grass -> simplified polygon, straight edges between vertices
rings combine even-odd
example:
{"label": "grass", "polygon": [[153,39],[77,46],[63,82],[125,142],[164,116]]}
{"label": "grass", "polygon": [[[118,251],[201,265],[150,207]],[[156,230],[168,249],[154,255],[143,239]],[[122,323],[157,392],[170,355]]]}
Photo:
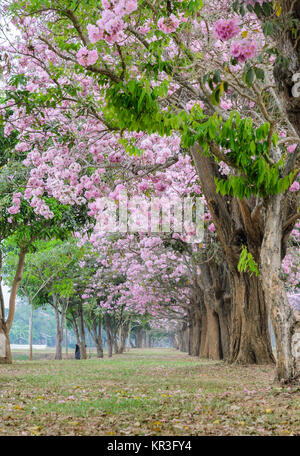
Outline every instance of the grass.
{"label": "grass", "polygon": [[0,435],[191,435],[300,435],[300,391],[297,387],[282,388],[272,383],[273,366],[230,366],[224,363],[194,358],[171,349],[133,349],[128,353],[108,359],[69,360],[57,361],[51,360],[15,361],[13,365],[0,365]]}

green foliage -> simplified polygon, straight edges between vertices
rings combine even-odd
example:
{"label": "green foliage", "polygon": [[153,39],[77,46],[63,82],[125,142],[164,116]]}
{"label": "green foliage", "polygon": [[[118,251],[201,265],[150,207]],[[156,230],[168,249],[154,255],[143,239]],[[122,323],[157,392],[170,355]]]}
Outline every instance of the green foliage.
{"label": "green foliage", "polygon": [[[236,175],[230,176],[226,179],[216,179],[217,191],[223,195],[228,194],[242,198],[254,195],[264,196],[286,192],[292,183],[297,171],[293,171],[285,177],[281,176],[284,162],[282,157],[277,163],[273,163],[269,155],[270,146],[269,141],[270,124],[265,123],[255,129],[252,118],[242,118],[238,112],[233,111],[227,120],[223,121],[217,114],[201,122],[194,121],[190,126],[197,131],[191,135],[191,129],[187,126],[182,137],[183,146],[189,147],[197,141],[206,153],[215,153],[216,160],[221,160],[220,155],[211,147],[215,143],[221,151],[226,163],[239,171]],[[279,137],[275,132],[272,136],[272,145],[276,146]]]}
{"label": "green foliage", "polygon": [[250,272],[250,276],[252,276],[254,272],[257,277],[259,274],[258,265],[255,261],[251,253],[249,253],[246,246],[243,246],[238,265],[238,271],[243,272]]}

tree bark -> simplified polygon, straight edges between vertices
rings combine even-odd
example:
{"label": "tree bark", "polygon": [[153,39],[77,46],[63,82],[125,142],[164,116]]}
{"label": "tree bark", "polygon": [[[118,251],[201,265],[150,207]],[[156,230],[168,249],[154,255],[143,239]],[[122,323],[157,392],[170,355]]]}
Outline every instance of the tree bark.
{"label": "tree bark", "polygon": [[270,339],[268,324],[268,315],[265,300],[265,298],[259,278],[242,273],[240,274],[235,274],[233,278],[233,305],[232,314],[233,312],[230,356],[229,361],[244,364],[267,364],[274,360]]}
{"label": "tree bark", "polygon": [[82,302],[80,302],[78,306],[78,322],[80,338],[80,351],[81,359],[87,359],[86,342],[85,331],[84,322],[83,311]]}
{"label": "tree bark", "polygon": [[68,354],[68,334],[67,321],[67,317],[65,320],[65,345],[66,355],[66,359],[70,358],[69,357]]}
{"label": "tree bark", "polygon": [[99,358],[103,358],[103,350],[102,331],[102,316],[95,316],[95,318],[93,324],[93,329],[91,333],[91,337],[92,336],[96,346],[97,353],[97,357]]}
{"label": "tree bark", "polygon": [[129,326],[130,320],[126,320],[121,326],[120,331],[119,350],[120,355],[121,354],[125,351],[126,347],[126,341],[128,336]]}
{"label": "tree bark", "polygon": [[199,356],[200,352],[201,330],[201,312],[198,300],[195,297],[191,302],[191,321],[192,329],[191,333],[190,352],[191,356]]}
{"label": "tree bark", "polygon": [[150,335],[148,330],[146,330],[145,335],[145,348],[150,348]]}
{"label": "tree bark", "polygon": [[[254,275],[250,278],[249,274],[241,274],[236,270],[242,245],[246,245],[255,260],[259,262],[259,254],[263,235],[260,227],[256,221],[252,220],[248,202],[244,200],[241,202],[228,196],[225,198],[216,193],[215,177],[218,177],[218,171],[215,162],[202,154],[200,147],[196,144],[192,149],[192,155],[201,184],[227,263],[231,279],[232,309],[231,315],[232,321],[232,329],[229,361],[248,364],[252,363],[274,363],[274,358],[271,346],[265,300],[260,279]],[[207,320],[213,324],[212,315],[207,315]]]}
{"label": "tree bark", "polygon": [[276,354],[277,360],[276,375],[276,379],[282,383],[291,383],[300,379],[300,313],[293,310],[288,300],[286,291],[281,277],[282,245],[281,241],[282,237],[282,230],[279,228],[283,226],[282,213],[283,195],[275,195],[270,198],[267,211],[266,220],[265,233],[261,253],[261,279],[266,297],[269,304],[269,310],[276,341]]}
{"label": "tree bark", "polygon": [[57,296],[58,295],[53,294],[52,298],[53,300],[53,306],[55,310],[56,324],[56,350],[55,359],[57,360],[61,360],[63,359],[62,352],[62,347],[64,331],[64,326],[68,304],[68,301],[66,300],[62,303],[61,304],[61,309],[60,306],[59,300]]}
{"label": "tree bark", "polygon": [[108,314],[105,315],[106,329],[106,336],[107,336],[106,340],[108,352],[108,357],[112,357],[113,341],[112,333],[111,320],[111,316]]}
{"label": "tree bark", "polygon": [[62,350],[63,332],[61,327],[59,309],[58,299],[57,299],[56,295],[53,295],[53,306],[55,310],[56,324],[56,348],[55,359],[58,360],[62,360]]}
{"label": "tree bark", "polygon": [[131,346],[131,321],[129,320],[128,336],[127,337],[127,353],[130,350]]}
{"label": "tree bark", "polygon": [[8,334],[7,329],[5,323],[3,323],[3,319],[0,319],[0,364],[10,364],[12,363],[12,359],[10,347],[9,332]]}
{"label": "tree bark", "polygon": [[[9,333],[12,325],[15,313],[15,306],[17,293],[20,282],[22,278],[25,260],[26,254],[26,250],[21,249],[19,253],[18,263],[14,279],[12,285],[9,302],[9,307],[8,316],[5,322],[4,308],[4,304],[2,292],[2,287],[1,290],[1,298],[0,333],[0,364],[12,364],[12,359],[10,345]],[[2,257],[1,259],[1,267],[2,265]]]}
{"label": "tree bark", "polygon": [[73,311],[71,312],[72,318],[72,322],[73,330],[75,334],[77,345],[80,346],[81,344],[79,333],[79,331],[75,315],[74,315]]}

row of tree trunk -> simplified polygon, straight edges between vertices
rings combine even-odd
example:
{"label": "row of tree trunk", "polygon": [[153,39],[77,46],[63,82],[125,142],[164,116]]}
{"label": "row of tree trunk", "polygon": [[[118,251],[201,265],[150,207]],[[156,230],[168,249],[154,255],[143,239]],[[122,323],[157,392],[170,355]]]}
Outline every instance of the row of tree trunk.
{"label": "row of tree trunk", "polygon": [[[186,317],[179,325],[174,338],[174,344],[176,348],[195,356],[217,360],[225,359],[232,363],[249,364],[267,364],[275,362],[271,344],[268,317],[264,303],[264,297],[260,283],[257,277],[242,273],[239,277],[233,277],[225,263],[217,264],[213,259],[200,265],[201,274],[195,278],[194,291]],[[232,280],[237,280],[233,284]]]}

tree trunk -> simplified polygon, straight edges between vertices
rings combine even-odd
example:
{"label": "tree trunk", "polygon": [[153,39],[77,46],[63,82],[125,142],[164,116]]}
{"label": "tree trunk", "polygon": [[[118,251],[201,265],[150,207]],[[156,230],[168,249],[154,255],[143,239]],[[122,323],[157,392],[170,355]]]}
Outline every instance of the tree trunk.
{"label": "tree trunk", "polygon": [[191,300],[190,318],[191,320],[190,334],[189,353],[192,356],[199,356],[200,351],[201,329],[201,313],[199,303],[196,298]]}
{"label": "tree trunk", "polygon": [[174,348],[177,350],[181,349],[180,348],[180,337],[178,329],[175,333],[174,338]]}
{"label": "tree trunk", "polygon": [[12,363],[12,359],[10,347],[9,333],[7,331],[6,326],[2,319],[0,319],[0,364],[10,364]]}
{"label": "tree trunk", "polygon": [[[261,253],[261,276],[263,287],[268,304],[272,324],[275,336],[277,364],[276,371],[276,379],[284,383],[290,383],[299,378],[300,374],[300,317],[299,312],[293,311],[288,301],[284,285],[281,279],[281,263],[285,253],[283,238],[287,238],[290,230],[285,233],[283,227],[286,221],[283,216],[287,202],[291,207],[292,194],[284,195],[277,195],[269,197],[266,217],[265,230]],[[292,89],[294,85],[293,76],[300,71],[300,47],[298,35],[293,33],[291,25],[289,30],[285,28],[284,37],[280,28],[274,28],[275,38],[280,54],[288,57],[285,66],[281,62],[275,66],[274,73],[279,109],[286,114],[286,119],[290,122],[289,126],[293,136],[300,137],[300,97],[293,94]],[[289,24],[299,23],[300,17],[300,0],[288,0],[280,2],[282,9],[282,19],[289,20]],[[299,143],[296,151],[288,157],[284,175],[299,167]],[[295,194],[293,203],[295,215],[299,203]],[[267,21],[268,17],[262,17],[262,21]]]}
{"label": "tree trunk", "polygon": [[145,348],[150,348],[150,335],[148,330],[146,330],[145,337]]}
{"label": "tree trunk", "polygon": [[219,322],[221,342],[222,354],[222,358],[226,360],[230,357],[230,339],[231,317],[231,297],[222,296],[221,298],[216,300],[216,310],[219,318]]}
{"label": "tree trunk", "polygon": [[80,351],[81,359],[87,359],[86,342],[85,331],[84,324],[83,311],[82,304],[81,301],[78,307],[78,322],[80,338]]}
{"label": "tree trunk", "polygon": [[33,302],[32,303],[30,299],[31,312],[30,310],[29,330],[29,360],[33,361],[33,315],[34,309]]}
{"label": "tree trunk", "polygon": [[66,355],[66,359],[68,359],[69,358],[68,353],[68,334],[67,323],[67,319],[65,319],[65,345]]}
{"label": "tree trunk", "polygon": [[18,263],[16,273],[13,282],[10,295],[9,304],[9,310],[6,322],[7,331],[9,332],[11,328],[13,321],[15,312],[15,308],[16,298],[19,286],[19,284],[22,279],[23,272],[24,266],[25,261],[26,251],[21,249],[19,255]]}
{"label": "tree trunk", "polygon": [[102,331],[102,317],[100,316],[98,316],[98,328],[97,325],[97,320],[95,323],[94,331],[95,335],[94,340],[96,345],[97,355],[98,358],[103,358],[103,350]]}
{"label": "tree trunk", "polygon": [[[215,177],[218,177],[218,170],[214,161],[204,156],[200,147],[196,144],[192,149],[192,155],[205,197],[224,253],[231,277],[232,309],[231,315],[232,319],[232,329],[229,361],[248,364],[249,363],[273,363],[274,359],[271,346],[265,299],[260,279],[255,276],[250,277],[250,274],[239,274],[237,266],[242,245],[246,245],[256,261],[259,260],[259,255],[262,239],[262,233],[259,225],[251,216],[250,208],[247,201],[239,201],[228,196],[224,197],[216,193]],[[207,324],[209,317],[211,322],[211,315],[207,315]]]}
{"label": "tree trunk", "polygon": [[78,326],[76,320],[76,318],[73,312],[71,313],[72,315],[72,321],[73,331],[74,331],[77,343],[78,346],[82,345],[81,344],[79,333]]}
{"label": "tree trunk", "polygon": [[61,310],[59,307],[60,305],[58,297],[54,293],[52,297],[53,301],[53,306],[55,310],[56,322],[56,350],[55,359],[58,360],[62,360],[63,356],[62,355],[62,347],[64,332],[65,321],[67,308],[68,306],[68,302],[66,299],[65,301],[61,303]]}
{"label": "tree trunk", "polygon": [[127,351],[129,351],[131,347],[131,342],[130,344],[131,338],[131,321],[129,320],[128,336],[127,337]]}
{"label": "tree trunk", "polygon": [[112,330],[113,334],[112,333],[113,342],[113,346],[115,354],[118,354],[119,353],[119,349],[117,336],[117,332],[114,330]]}
{"label": "tree trunk", "polygon": [[290,383],[300,378],[300,313],[293,310],[288,300],[284,284],[280,277],[282,256],[281,248],[282,230],[278,228],[282,226],[282,210],[283,194],[270,197],[266,218],[265,233],[261,251],[261,278],[265,294],[270,307],[269,311],[276,341],[276,356],[277,360],[276,375],[276,379],[283,383]]}
{"label": "tree trunk", "polygon": [[[21,249],[19,254],[18,263],[12,286],[10,296],[9,303],[9,307],[8,316],[5,322],[4,308],[4,304],[1,286],[1,294],[0,298],[1,302],[0,310],[0,364],[12,364],[12,359],[10,347],[9,331],[10,331],[13,322],[15,311],[15,306],[17,293],[20,282],[22,278],[24,266],[25,261],[26,251]],[[0,266],[2,266],[2,256],[0,259]]]}
{"label": "tree trunk", "polygon": [[97,357],[99,358],[103,358],[103,349],[102,336],[100,335],[95,338],[96,349],[97,353]]}
{"label": "tree trunk", "polygon": [[107,338],[106,338],[108,354],[108,357],[112,357],[113,339],[112,335],[111,320],[111,316],[108,314],[105,315],[106,328],[106,332]]}
{"label": "tree trunk", "polygon": [[119,352],[120,354],[124,352],[126,348],[126,342],[128,334],[129,329],[129,325],[130,321],[128,320],[124,322],[123,323],[120,329],[120,333],[119,348]]}
{"label": "tree trunk", "polygon": [[221,342],[220,338],[220,334],[219,321],[217,313],[213,310],[207,300],[205,300],[206,314],[207,321],[206,336],[206,344],[205,351],[208,355],[209,360],[210,359],[218,360],[222,359]]}
{"label": "tree trunk", "polygon": [[231,353],[229,361],[244,364],[266,364],[274,361],[269,332],[267,311],[262,287],[259,278],[242,273],[234,275],[233,279],[234,283],[232,288],[233,292],[233,297],[232,301],[233,307],[232,311],[233,315],[231,341]]}
{"label": "tree trunk", "polygon": [[56,348],[55,359],[58,360],[62,360],[62,347],[63,335],[63,331],[61,327],[58,299],[57,299],[56,295],[53,295],[53,306],[55,310],[56,324]]}
{"label": "tree trunk", "polygon": [[143,344],[143,338],[144,334],[142,329],[138,329],[140,330],[136,331],[135,335],[136,341],[136,348],[142,348]]}
{"label": "tree trunk", "polygon": [[202,358],[208,358],[209,353],[208,350],[208,343],[206,342],[207,338],[207,316],[205,307],[204,305],[201,311],[201,331],[200,346],[199,357]]}
{"label": "tree trunk", "polygon": [[181,343],[180,350],[183,352],[188,352],[189,350],[189,328],[187,323],[184,323],[181,330]]}

